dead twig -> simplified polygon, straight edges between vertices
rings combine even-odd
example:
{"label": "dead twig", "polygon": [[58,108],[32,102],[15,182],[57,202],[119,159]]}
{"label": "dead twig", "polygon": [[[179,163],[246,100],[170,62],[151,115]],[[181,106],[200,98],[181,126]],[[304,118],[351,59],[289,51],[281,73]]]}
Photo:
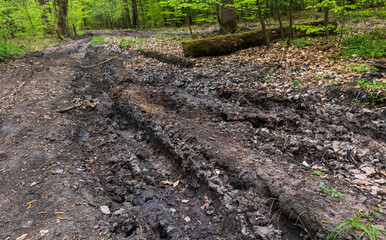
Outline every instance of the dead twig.
{"label": "dead twig", "polygon": [[62,40],[65,40],[65,38],[63,38],[60,34],[58,30],[56,30],[56,33],[58,37]]}
{"label": "dead twig", "polygon": [[62,109],[56,111],[59,113],[63,113],[80,107],[83,105],[78,104],[76,105],[75,105]]}
{"label": "dead twig", "polygon": [[104,64],[116,58],[114,57],[111,58],[97,64],[92,65],[88,66],[79,66],[83,69],[85,69],[90,68]]}

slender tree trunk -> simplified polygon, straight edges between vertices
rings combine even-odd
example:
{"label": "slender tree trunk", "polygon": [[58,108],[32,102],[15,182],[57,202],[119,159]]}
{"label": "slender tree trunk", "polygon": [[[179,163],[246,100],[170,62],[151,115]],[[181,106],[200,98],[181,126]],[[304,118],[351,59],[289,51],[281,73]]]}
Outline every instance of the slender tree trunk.
{"label": "slender tree trunk", "polygon": [[141,11],[142,20],[143,28],[146,28],[146,22],[144,12],[144,7],[142,6],[144,6],[142,2],[142,0],[139,0]]}
{"label": "slender tree trunk", "polygon": [[324,20],[325,32],[326,38],[329,38],[328,20],[329,16],[329,7],[325,7],[324,10]]}
{"label": "slender tree trunk", "polygon": [[193,38],[193,33],[191,27],[191,22],[190,9],[188,8],[186,8],[187,20],[189,30],[192,40]]}
{"label": "slender tree trunk", "polygon": [[[41,17],[42,21],[42,25],[45,33],[49,33],[49,29],[47,25],[47,13],[49,13],[49,9],[46,7],[44,7],[42,16]],[[47,2],[47,0],[38,0],[38,2],[40,6],[44,6]]]}
{"label": "slender tree trunk", "polygon": [[132,11],[133,25],[132,23],[133,27],[133,28],[137,28],[139,24],[138,13],[137,7],[137,3],[136,0],[132,0]]}
{"label": "slender tree trunk", "polygon": [[293,8],[294,0],[290,0],[289,13],[289,29],[288,38],[288,42],[289,44],[292,40],[294,36],[293,31]]}
{"label": "slender tree trunk", "polygon": [[268,35],[266,28],[265,19],[262,12],[262,5],[261,0],[257,0],[258,9],[258,13],[262,28],[264,39],[264,40],[266,44],[267,48],[270,48],[271,46]]}
{"label": "slender tree trunk", "polygon": [[58,32],[61,36],[65,37],[69,36],[70,32],[69,27],[67,20],[68,2],[68,0],[57,0],[59,9],[58,16]]}
{"label": "slender tree trunk", "polygon": [[56,0],[52,0],[53,8],[54,20],[54,24],[56,27],[57,23],[57,11],[56,6],[57,8]]}
{"label": "slender tree trunk", "polygon": [[281,18],[280,10],[278,4],[278,0],[276,0],[274,1],[275,7],[275,8],[277,15],[279,23],[280,31],[281,38],[284,38],[284,32],[282,23]]}
{"label": "slender tree trunk", "polygon": [[221,26],[220,13],[220,7],[217,3],[216,5],[216,11],[217,21],[220,26]]}
{"label": "slender tree trunk", "polygon": [[220,15],[220,24],[224,33],[234,32],[238,29],[236,21],[236,16],[233,7],[226,5],[232,5],[234,4],[234,0],[221,0]]}
{"label": "slender tree trunk", "polygon": [[131,28],[131,26],[130,11],[127,0],[123,0],[124,8],[124,27],[127,28]]}

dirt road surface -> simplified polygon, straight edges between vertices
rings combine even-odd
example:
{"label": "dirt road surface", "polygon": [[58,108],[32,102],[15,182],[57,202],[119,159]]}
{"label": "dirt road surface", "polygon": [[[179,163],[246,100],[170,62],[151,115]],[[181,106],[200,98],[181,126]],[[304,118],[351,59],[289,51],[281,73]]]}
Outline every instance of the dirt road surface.
{"label": "dirt road surface", "polygon": [[[184,59],[181,54],[171,54],[142,50],[123,50],[112,44],[90,45],[88,36],[39,52],[34,52],[0,65],[0,239],[249,239],[324,239],[337,223],[355,216],[356,209],[370,212],[386,200],[385,179],[386,144],[384,104],[370,109],[342,100],[341,96],[356,98],[361,93],[340,89],[329,90],[322,87],[292,89],[271,76],[286,74],[295,69],[287,69],[279,64],[262,64],[250,49],[229,56],[194,59]],[[386,226],[386,210],[382,207],[376,216],[376,225]],[[324,194],[320,186],[321,182],[328,188],[342,194]],[[138,33],[125,33],[118,36],[134,36]]]}

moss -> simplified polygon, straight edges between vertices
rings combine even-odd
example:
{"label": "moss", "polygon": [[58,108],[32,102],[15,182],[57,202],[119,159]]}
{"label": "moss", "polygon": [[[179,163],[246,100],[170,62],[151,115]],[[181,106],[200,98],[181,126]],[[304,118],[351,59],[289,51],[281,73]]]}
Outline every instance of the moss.
{"label": "moss", "polygon": [[[190,57],[215,56],[229,54],[241,49],[244,49],[255,46],[260,46],[265,44],[264,38],[262,30],[256,30],[230,35],[225,35],[208,38],[199,39],[188,41],[183,42],[182,45],[184,52],[185,56]],[[281,30],[277,27],[275,28],[269,28],[267,29],[270,40],[280,39],[279,30]],[[311,22],[307,22],[297,23],[300,25],[313,25],[315,26],[323,24],[323,21],[315,21]],[[306,32],[299,30],[295,30],[297,36],[304,36]],[[283,28],[285,32],[290,31],[288,26]],[[335,23],[329,23],[332,24],[337,24]]]}

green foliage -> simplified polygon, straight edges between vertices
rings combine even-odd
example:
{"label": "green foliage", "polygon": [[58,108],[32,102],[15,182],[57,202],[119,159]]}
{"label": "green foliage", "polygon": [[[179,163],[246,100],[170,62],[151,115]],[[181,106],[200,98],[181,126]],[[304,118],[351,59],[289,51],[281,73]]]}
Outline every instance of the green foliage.
{"label": "green foliage", "polygon": [[364,90],[376,91],[381,90],[385,90],[386,88],[386,82],[373,81],[357,80],[357,83],[360,88]]}
{"label": "green foliage", "polygon": [[298,38],[291,41],[291,45],[292,44],[298,47],[303,47],[314,44],[316,41],[316,39],[308,37],[301,37],[303,38]]}
{"label": "green foliage", "polygon": [[129,49],[131,46],[132,40],[124,39],[126,38],[121,38],[119,41],[118,46],[121,48],[125,49]]}
{"label": "green foliage", "polygon": [[302,83],[298,80],[297,79],[293,80],[292,84],[288,85],[287,87],[288,89],[292,88],[296,88],[300,86],[301,84]]}
{"label": "green foliage", "polygon": [[103,43],[107,37],[108,36],[94,36],[89,43],[90,45],[94,45],[98,43]]}
{"label": "green foliage", "polygon": [[317,175],[321,177],[325,177],[328,178],[329,176],[329,175],[324,173],[324,172],[317,170],[313,170],[313,174]]}
{"label": "green foliage", "polygon": [[381,57],[386,55],[386,41],[383,39],[378,39],[371,35],[363,34],[357,35],[351,35],[347,37],[343,40],[343,49],[337,53],[341,55],[345,58],[356,57],[364,57],[368,58],[375,57]]}
{"label": "green foliage", "polygon": [[[326,27],[321,25],[317,26],[305,25],[295,25],[294,28],[300,30],[305,31],[307,35],[314,34],[312,35],[318,34],[316,35],[321,34],[325,32]],[[327,24],[327,29],[331,31],[331,30],[335,29],[335,26],[330,24],[328,26]]]}
{"label": "green foliage", "polygon": [[23,52],[23,50],[18,48],[13,44],[8,42],[8,43],[0,39],[0,61],[5,60],[3,59],[9,58],[18,54],[24,53]]}
{"label": "green foliage", "polygon": [[322,190],[324,194],[329,195],[332,197],[340,199],[341,198],[345,196],[345,195],[337,191],[335,188],[331,189],[326,186],[325,186],[324,182],[321,182],[318,187]]}
{"label": "green foliage", "polygon": [[348,65],[351,66],[352,70],[359,72],[366,72],[371,69],[370,68],[369,66],[365,64],[352,63]]}
{"label": "green foliage", "polygon": [[375,38],[382,39],[386,39],[386,27],[375,27],[370,31],[370,35],[374,36]]}
{"label": "green foliage", "polygon": [[353,218],[338,225],[330,234],[327,238],[327,240],[332,239],[330,238],[335,239],[341,235],[343,232],[344,234],[344,238],[346,238],[349,230],[360,232],[360,234],[358,238],[358,240],[364,238],[362,237],[366,236],[371,240],[378,240],[377,233],[383,234],[381,235],[385,236],[386,230],[380,228],[373,224],[374,218],[375,218],[375,214],[378,212],[381,207],[381,205],[379,205],[377,209],[372,213],[369,221],[365,224],[361,222],[361,218],[365,216],[370,216],[369,212],[363,214],[359,211],[356,212],[356,216]]}
{"label": "green foliage", "polygon": [[146,46],[143,46],[141,45],[137,47],[137,50],[147,50],[150,49]]}
{"label": "green foliage", "polygon": [[386,82],[373,81],[357,80],[357,83],[360,88],[368,92],[368,94],[369,102],[366,102],[365,104],[372,107],[375,106],[375,105],[378,100],[381,102],[385,101],[384,100],[384,98],[379,98],[378,93],[381,90],[385,90],[386,88]]}
{"label": "green foliage", "polygon": [[315,73],[313,79],[312,80],[316,82],[322,79],[323,77],[323,73]]}

